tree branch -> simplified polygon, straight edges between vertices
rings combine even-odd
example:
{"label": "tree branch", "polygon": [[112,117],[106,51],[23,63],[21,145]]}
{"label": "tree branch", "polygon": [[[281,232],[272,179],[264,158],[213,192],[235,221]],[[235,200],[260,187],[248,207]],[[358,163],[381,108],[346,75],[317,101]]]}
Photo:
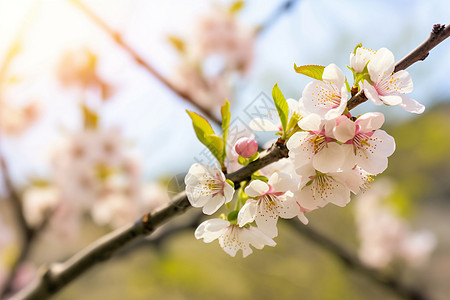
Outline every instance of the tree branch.
{"label": "tree branch", "polygon": [[[28,286],[13,297],[12,299],[45,299],[56,293],[72,281],[95,265],[111,257],[114,253],[128,245],[132,242],[142,238],[154,231],[157,226],[174,216],[183,212],[190,207],[189,202],[184,191],[173,198],[173,203],[160,211],[152,214],[148,213],[138,220],[133,224],[122,227],[101,238],[65,262],[58,264],[53,264],[43,269],[38,277]],[[237,184],[242,180],[250,177],[253,172],[278,160],[288,156],[288,151],[284,145],[278,142],[269,149],[261,154],[260,158],[250,164],[227,176]],[[339,257],[349,265],[355,266],[354,270],[360,270],[362,274],[366,274],[370,278],[375,279],[376,275],[370,275],[369,269],[365,270],[347,256],[340,253]],[[336,244],[326,238],[327,242],[317,234],[310,234],[309,237],[319,244],[325,246],[333,251],[338,249],[330,245]],[[389,288],[403,290],[403,285],[399,286],[398,283],[389,282],[383,285]],[[357,105],[351,106],[353,103],[357,103],[357,94],[349,101],[350,109],[354,108]],[[375,282],[381,282],[381,279],[376,279]],[[410,299],[424,299],[422,298],[413,298],[412,295]],[[430,48],[435,47],[438,43]],[[443,30],[439,32],[447,32]]]}
{"label": "tree branch", "polygon": [[[172,204],[161,210],[155,213],[148,213],[134,223],[120,228],[101,238],[63,263],[53,264],[42,269],[40,273],[32,283],[10,299],[46,299],[57,292],[95,265],[108,259],[119,250],[124,248],[132,242],[142,238],[153,232],[158,226],[172,217],[181,213],[191,207],[185,192],[181,192],[172,199]],[[268,150],[262,153],[260,158],[237,171],[228,175],[228,178],[235,180],[236,185],[241,180],[251,176],[254,171],[277,161],[288,152],[284,145],[275,144]]]}
{"label": "tree branch", "polygon": [[[425,60],[428,56],[430,51],[439,44],[450,36],[450,24],[445,25],[435,24],[430,35],[424,42],[411,52],[398,62],[395,67],[394,72],[398,72],[407,68],[416,62]],[[347,108],[350,110],[354,108],[360,104],[366,102],[367,98],[364,94],[363,90],[362,90],[354,96],[348,101]]]}

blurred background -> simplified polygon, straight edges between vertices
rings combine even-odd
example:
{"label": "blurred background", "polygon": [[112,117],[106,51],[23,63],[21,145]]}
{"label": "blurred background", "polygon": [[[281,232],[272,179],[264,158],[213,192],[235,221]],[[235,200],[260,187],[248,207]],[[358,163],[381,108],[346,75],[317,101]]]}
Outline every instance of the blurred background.
{"label": "blurred background", "polygon": [[[199,112],[199,107],[216,119],[225,98],[231,101],[232,124],[236,126],[236,138],[248,129],[248,123],[255,114],[271,115],[273,108],[267,98],[277,81],[286,98],[300,99],[303,88],[311,79],[294,72],[293,65],[336,63],[351,80],[351,73],[347,68],[350,53],[358,43],[375,50],[384,47],[390,49],[398,61],[425,40],[436,23],[447,24],[450,8],[444,0],[426,1],[326,1],[298,0],[283,8],[284,1],[248,0],[242,5],[231,1],[195,1],[91,0],[82,2],[65,0],[0,0],[0,151],[8,166],[10,178],[21,195],[27,223],[36,227],[51,219],[35,243],[16,287],[24,286],[40,264],[64,259],[111,230],[168,202],[167,186],[177,174],[181,180],[191,164],[197,161],[209,162],[196,137],[185,109]],[[168,299],[254,299],[381,299],[399,299],[395,295],[346,267],[325,249],[313,243],[283,223],[274,248],[267,247],[244,259],[229,257],[215,242],[208,244],[195,240],[192,227],[176,232],[168,238],[125,251],[110,261],[95,268],[57,295],[54,299],[144,299],[164,297]],[[408,68],[414,83],[414,91],[409,95],[427,107],[423,115],[412,115],[397,107],[380,107],[367,102],[355,109],[353,116],[370,111],[382,111],[387,118],[383,129],[395,138],[397,147],[386,172],[379,176],[390,182],[388,194],[381,196],[383,204],[412,232],[426,230],[430,247],[422,264],[411,264],[400,259],[375,267],[410,284],[424,289],[435,299],[446,299],[450,293],[450,237],[449,233],[450,197],[450,41],[445,41],[431,51],[427,59]],[[331,237],[357,256],[361,246],[355,206],[354,200],[345,208],[329,206],[309,214],[310,226]],[[12,265],[20,250],[20,238],[8,200],[3,170],[0,183],[0,221],[9,230],[1,231],[0,252],[5,271]],[[197,104],[188,103],[149,72],[149,66]],[[189,224],[198,219],[197,211],[192,210],[165,227]],[[273,134],[256,132],[260,146],[274,138]],[[107,30],[83,9],[84,5],[107,25]],[[108,30],[118,32],[120,43],[116,42]],[[426,247],[418,243],[410,247],[416,249]]]}

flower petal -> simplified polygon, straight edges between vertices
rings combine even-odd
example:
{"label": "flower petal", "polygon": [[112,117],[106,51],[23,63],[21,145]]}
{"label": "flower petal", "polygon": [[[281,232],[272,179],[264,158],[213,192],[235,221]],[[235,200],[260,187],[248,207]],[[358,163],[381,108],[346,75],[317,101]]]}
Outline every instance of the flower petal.
{"label": "flower petal", "polygon": [[403,95],[402,96],[402,103],[398,106],[400,106],[405,110],[412,113],[420,114],[424,112],[425,108],[425,106],[424,106],[415,100]]}
{"label": "flower petal", "polygon": [[253,197],[257,197],[262,195],[266,193],[269,189],[269,185],[266,183],[260,180],[254,180],[245,188],[245,192],[248,196]]}
{"label": "flower petal", "polygon": [[337,123],[335,127],[333,129],[333,134],[336,139],[341,142],[344,143],[351,139],[353,139],[355,135],[356,127],[355,122],[354,122],[345,116],[344,116],[337,118]]}
{"label": "flower petal", "polygon": [[371,59],[367,66],[370,77],[373,82],[377,83],[381,81],[391,75],[394,70],[395,65],[395,61],[394,56],[391,51],[385,48],[380,48],[376,53]]}
{"label": "flower petal", "polygon": [[378,93],[374,86],[369,83],[370,82],[364,81],[363,86],[364,91],[364,95],[371,101],[375,104],[378,105],[382,105],[383,103],[379,97]]}
{"label": "flower petal", "polygon": [[298,123],[298,125],[301,129],[309,131],[316,131],[320,129],[322,121],[321,117],[317,114],[311,113],[302,118]]}
{"label": "flower petal", "polygon": [[393,106],[398,105],[402,103],[402,99],[401,95],[397,94],[392,94],[394,95],[380,95],[379,97],[384,104]]}
{"label": "flower petal", "polygon": [[341,168],[345,160],[345,153],[343,148],[338,144],[334,142],[330,142],[320,151],[313,157],[313,165],[315,169],[321,172],[325,173],[330,172],[334,172]]}
{"label": "flower petal", "polygon": [[369,112],[371,113],[366,113],[362,115],[357,119],[355,123],[359,126],[359,131],[364,133],[379,129],[383,124],[385,120],[384,116],[382,113],[378,112]]}
{"label": "flower petal", "polygon": [[258,118],[254,118],[249,124],[250,128],[256,131],[279,131],[280,129],[279,127],[280,125],[275,124],[271,121],[267,119]]}
{"label": "flower petal", "polygon": [[257,213],[257,202],[251,199],[249,200],[248,200],[240,210],[238,214],[238,216],[237,221],[239,226],[242,227],[249,223],[253,222]]}
{"label": "flower petal", "polygon": [[217,211],[224,203],[225,202],[225,198],[224,196],[220,194],[216,194],[204,205],[202,210],[204,214],[211,215]]}
{"label": "flower petal", "polygon": [[196,239],[201,239],[203,238],[205,243],[209,243],[216,239],[222,234],[224,229],[231,224],[227,221],[217,218],[213,219],[207,220],[201,223],[195,231],[195,235]]}

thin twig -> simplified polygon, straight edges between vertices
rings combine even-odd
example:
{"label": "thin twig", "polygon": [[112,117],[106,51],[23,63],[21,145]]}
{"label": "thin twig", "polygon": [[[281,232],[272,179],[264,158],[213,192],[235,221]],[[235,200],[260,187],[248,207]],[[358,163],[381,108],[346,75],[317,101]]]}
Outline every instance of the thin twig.
{"label": "thin twig", "polygon": [[424,300],[429,299],[425,294],[424,290],[413,286],[408,286],[398,279],[366,266],[355,256],[342,246],[322,233],[319,232],[310,226],[306,226],[297,219],[287,222],[292,228],[322,248],[325,249],[335,257],[348,268],[361,274],[396,295],[409,300]]}
{"label": "thin twig", "polygon": [[199,109],[202,113],[215,123],[217,124],[221,124],[221,121],[209,110],[199,104],[187,93],[176,86],[161,74],[147,61],[132,48],[123,38],[120,33],[114,30],[110,27],[80,0],[68,0],[71,2],[83,12],[95,23],[101,28],[122,48],[131,55],[133,59],[150,73],[171,91],[173,92],[183,99]]}
{"label": "thin twig", "polygon": [[[435,24],[429,36],[424,42],[411,52],[398,62],[395,67],[394,72],[398,72],[407,68],[416,62],[425,60],[428,56],[430,51],[439,44],[450,36],[450,24],[445,25]],[[364,94],[364,90],[362,90],[354,96],[348,101],[347,108],[350,110],[354,108],[360,104],[366,102],[367,98]]]}

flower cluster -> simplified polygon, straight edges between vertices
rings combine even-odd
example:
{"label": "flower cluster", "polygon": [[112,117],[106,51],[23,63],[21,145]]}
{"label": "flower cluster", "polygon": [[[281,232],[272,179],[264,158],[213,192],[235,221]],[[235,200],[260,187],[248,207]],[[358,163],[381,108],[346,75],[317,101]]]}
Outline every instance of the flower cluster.
{"label": "flower cluster", "polygon": [[[384,48],[374,52],[359,46],[351,53],[349,69],[353,72],[354,83],[351,88],[344,74],[334,63],[327,66],[295,66],[296,72],[315,78],[304,89],[300,100],[286,99],[276,84],[272,93],[280,121],[275,123],[266,119],[254,119],[250,125],[254,129],[276,131],[280,138],[277,143],[286,145],[290,156],[253,173],[251,177],[241,182],[230,182],[224,173],[227,168],[224,158],[227,154],[223,146],[227,141],[229,118],[229,104],[222,106],[222,120],[223,138],[219,137],[205,120],[197,115],[190,113],[197,136],[211,151],[220,163],[220,168],[195,163],[191,168],[185,179],[187,197],[193,207],[202,207],[205,214],[211,215],[224,205],[230,210],[227,214],[221,214],[220,218],[204,221],[196,231],[194,236],[207,242],[217,239],[224,250],[233,257],[240,248],[245,256],[251,253],[250,244],[259,249],[265,245],[275,246],[273,239],[278,235],[277,220],[298,217],[304,224],[308,223],[305,213],[321,208],[331,203],[342,207],[349,203],[351,194],[356,194],[368,188],[375,177],[387,168],[388,158],[395,150],[395,140],[381,128],[385,120],[382,113],[370,112],[354,117],[347,108],[349,99],[361,91],[375,104],[398,105],[409,112],[420,113],[424,110],[423,106],[404,94],[412,91],[412,80],[406,71],[394,72],[394,58],[391,52]],[[245,166],[258,158],[257,142],[247,137],[237,141],[234,148],[239,163]],[[235,193],[234,184],[238,184],[239,188]]]}
{"label": "flower cluster", "polygon": [[30,225],[37,228],[49,217],[48,229],[53,229],[52,232],[63,237],[70,237],[76,234],[81,215],[85,212],[90,213],[97,224],[118,227],[137,218],[145,211],[155,211],[169,202],[168,192],[160,184],[154,183],[142,184],[138,160],[127,151],[126,142],[118,130],[114,129],[105,130],[98,128],[92,128],[70,134],[52,155],[54,178],[53,184],[37,181],[25,190],[23,197],[25,215]]}

